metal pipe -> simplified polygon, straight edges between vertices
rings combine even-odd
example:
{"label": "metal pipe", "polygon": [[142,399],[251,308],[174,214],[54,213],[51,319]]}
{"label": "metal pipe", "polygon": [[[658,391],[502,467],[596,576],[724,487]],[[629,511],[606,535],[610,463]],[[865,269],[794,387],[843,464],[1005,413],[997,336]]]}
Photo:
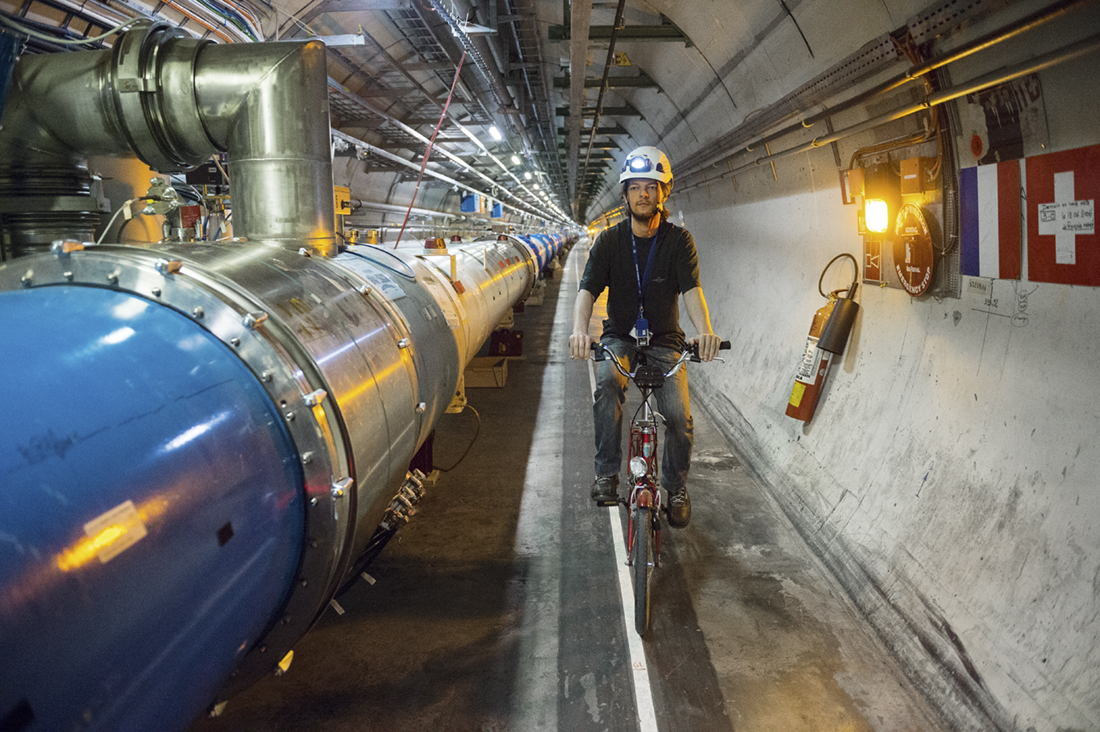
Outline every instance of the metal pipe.
{"label": "metal pipe", "polygon": [[325,45],[315,41],[301,44],[204,45],[197,59],[194,76],[196,106],[211,140],[228,151],[234,219],[241,215],[244,225],[238,236],[283,243],[296,249],[304,242],[326,256],[335,254],[334,213]]}
{"label": "metal pipe", "polygon": [[[1100,50],[1100,35],[1095,35],[1063,48],[1039,56],[1017,65],[995,71],[954,87],[927,95],[923,101],[914,103],[883,114],[796,147],[762,156],[718,176],[724,178],[771,161],[810,151],[836,141],[931,108],[974,92],[980,91]],[[690,190],[705,185],[708,180],[686,186],[681,190]]]}
{"label": "metal pipe", "polygon": [[15,346],[0,353],[5,371],[33,375],[0,383],[0,397],[13,404],[30,382],[36,394],[32,421],[0,425],[0,460],[9,472],[0,489],[0,531],[12,540],[0,545],[0,644],[7,654],[0,668],[0,713],[16,707],[46,729],[183,729],[213,700],[226,698],[288,662],[288,653],[350,579],[407,477],[407,465],[453,397],[464,366],[512,305],[532,290],[540,262],[562,245],[561,237],[543,237],[541,250],[508,236],[460,245],[440,254],[355,246],[333,258],[290,255],[261,243],[176,245],[151,249],[69,243],[0,265],[0,326]]}
{"label": "metal pipe", "polygon": [[[869,100],[916,80],[940,68],[996,45],[1088,5],[1096,0],[1064,0],[1053,7],[1045,8],[1017,21],[965,44],[939,57],[932,59],[845,101],[771,134],[760,133],[744,139],[738,146],[767,144],[830,117],[864,103]],[[698,164],[686,161],[684,167],[689,169],[684,176],[719,163],[737,154],[722,152]]]}
{"label": "metal pipe", "polygon": [[[72,169],[87,155],[135,155],[158,172],[189,170],[217,151],[229,152],[235,229],[237,236],[297,248],[304,243],[325,256],[335,253],[335,241],[325,46],[319,42],[274,44],[217,45],[190,37],[166,24],[156,23],[125,33],[111,50],[23,57],[16,66],[12,93],[0,121],[0,160],[5,160],[0,179],[33,179],[39,169]],[[22,247],[49,245],[48,241],[30,241],[18,230],[12,235]],[[24,201],[25,208],[52,208],[51,202]],[[84,211],[96,211],[90,200]]]}
{"label": "metal pipe", "polygon": [[[464,366],[509,308],[533,288],[539,254],[515,238],[462,245],[443,255],[353,247],[335,257],[311,256],[332,251],[333,204],[323,45],[318,43],[215,47],[157,23],[122,37],[111,50],[26,59],[17,72],[18,96],[5,107],[0,153],[11,171],[38,176],[30,197],[4,189],[5,202],[43,207],[66,198],[89,199],[79,172],[86,155],[132,153],[161,170],[179,170],[219,149],[228,149],[237,228],[257,241],[138,248],[56,241],[49,251],[0,264],[0,328],[15,346],[0,353],[5,372],[30,374],[36,397],[31,421],[0,425],[0,461],[7,471],[0,494],[0,583],[0,648],[0,716],[14,712],[49,729],[182,729],[214,698],[224,698],[288,663],[292,647],[319,617],[384,525],[398,525],[411,458],[451,401]],[[29,381],[12,378],[0,384],[0,400],[16,404]],[[51,234],[84,230],[78,222],[54,222]]]}

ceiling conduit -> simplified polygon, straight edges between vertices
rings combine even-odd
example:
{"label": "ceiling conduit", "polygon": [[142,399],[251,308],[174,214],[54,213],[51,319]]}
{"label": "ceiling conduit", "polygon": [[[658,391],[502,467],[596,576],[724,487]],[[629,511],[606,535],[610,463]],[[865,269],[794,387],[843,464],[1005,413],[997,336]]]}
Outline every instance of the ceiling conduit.
{"label": "ceiling conduit", "polygon": [[[926,95],[923,100],[877,116],[858,124],[815,138],[809,142],[789,149],[761,156],[721,174],[718,178],[726,178],[748,169],[773,161],[822,147],[836,141],[937,106],[975,92],[981,91],[1074,59],[1100,51],[1100,35],[1095,35],[1065,47],[1036,57],[1026,62],[992,72],[960,85]],[[689,185],[681,186],[679,190],[692,190],[708,183],[705,179]],[[727,155],[721,159],[728,159],[733,155]]]}
{"label": "ceiling conduit", "polygon": [[[737,154],[729,151],[735,147],[754,147],[771,142],[866,102],[921,78],[938,69],[1015,37],[1092,3],[1095,0],[1065,0],[1052,7],[1043,9],[926,62],[864,92],[773,133],[765,134],[766,130],[754,132],[743,129],[753,124],[744,124],[716,144],[710,145],[681,164],[681,176],[685,177],[727,160]],[[720,152],[712,153],[716,146]],[[785,100],[776,103],[781,105]]]}

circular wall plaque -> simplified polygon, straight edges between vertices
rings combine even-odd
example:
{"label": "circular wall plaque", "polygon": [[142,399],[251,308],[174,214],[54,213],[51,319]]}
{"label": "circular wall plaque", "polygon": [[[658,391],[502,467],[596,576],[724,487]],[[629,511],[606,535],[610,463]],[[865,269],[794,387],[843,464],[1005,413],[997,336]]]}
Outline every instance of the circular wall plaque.
{"label": "circular wall plaque", "polygon": [[912,296],[918,296],[924,293],[931,283],[934,258],[931,238],[925,216],[918,205],[911,203],[906,203],[899,212],[895,229],[896,238],[893,247],[895,272],[903,288]]}

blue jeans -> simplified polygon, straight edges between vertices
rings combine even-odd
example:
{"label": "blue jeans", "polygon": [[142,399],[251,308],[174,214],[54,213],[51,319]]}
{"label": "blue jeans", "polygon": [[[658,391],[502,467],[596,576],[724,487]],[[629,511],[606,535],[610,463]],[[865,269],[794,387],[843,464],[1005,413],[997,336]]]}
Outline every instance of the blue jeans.
{"label": "blue jeans", "polygon": [[[663,453],[660,467],[661,483],[667,490],[676,491],[686,484],[693,441],[693,422],[690,409],[686,368],[682,367],[674,376],[666,380],[664,386],[654,391],[650,401],[664,419]],[[597,381],[593,408],[596,446],[595,469],[596,476],[619,475],[622,459],[622,414],[628,380],[617,371],[609,360],[598,362]],[[612,351],[629,371],[634,371],[637,357],[629,342],[613,336],[605,336],[601,342]],[[666,372],[678,360],[680,353],[670,348],[652,347],[645,350],[650,365],[661,365]]]}

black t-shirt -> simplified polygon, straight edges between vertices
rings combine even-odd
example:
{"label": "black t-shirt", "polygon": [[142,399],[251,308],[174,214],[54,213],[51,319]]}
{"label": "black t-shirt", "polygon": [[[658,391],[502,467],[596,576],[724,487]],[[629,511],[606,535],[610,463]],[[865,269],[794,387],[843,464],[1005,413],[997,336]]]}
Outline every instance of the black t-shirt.
{"label": "black t-shirt", "polygon": [[661,222],[655,237],[650,239],[636,238],[638,263],[636,271],[631,241],[631,224],[628,218],[598,236],[591,252],[579,287],[597,297],[608,287],[607,317],[602,334],[629,337],[638,317],[638,274],[644,277],[652,242],[657,241],[652,271],[644,293],[645,316],[648,322],[651,335],[650,345],[681,349],[686,338],[679,326],[679,295],[701,285],[697,252],[691,235],[685,230],[666,221]]}

